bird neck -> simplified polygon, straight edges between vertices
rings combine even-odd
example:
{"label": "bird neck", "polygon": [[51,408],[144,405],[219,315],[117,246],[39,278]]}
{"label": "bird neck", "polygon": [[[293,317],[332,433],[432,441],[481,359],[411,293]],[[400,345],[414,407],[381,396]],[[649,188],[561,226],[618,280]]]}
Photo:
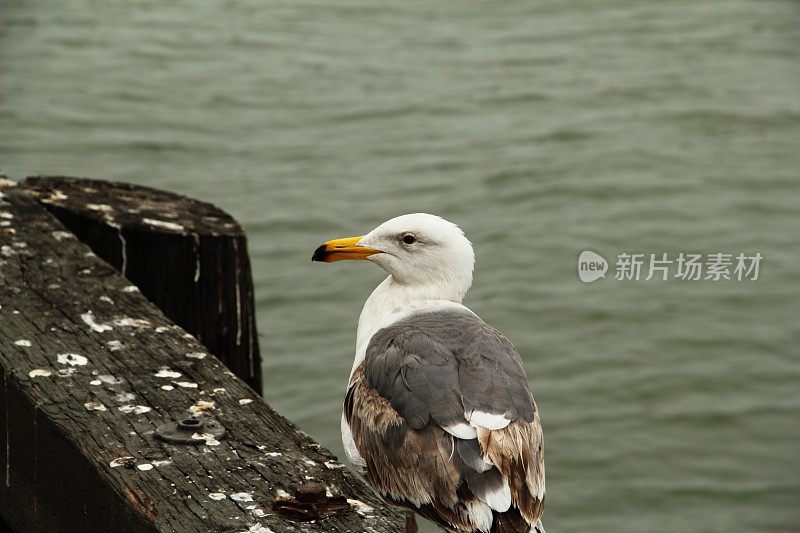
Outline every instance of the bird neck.
{"label": "bird neck", "polygon": [[469,310],[461,303],[469,286],[458,288],[441,284],[420,285],[404,284],[396,281],[390,274],[372,293],[366,302],[359,317],[356,347],[356,355],[352,371],[363,361],[369,341],[376,332],[415,313],[448,309],[456,309]]}

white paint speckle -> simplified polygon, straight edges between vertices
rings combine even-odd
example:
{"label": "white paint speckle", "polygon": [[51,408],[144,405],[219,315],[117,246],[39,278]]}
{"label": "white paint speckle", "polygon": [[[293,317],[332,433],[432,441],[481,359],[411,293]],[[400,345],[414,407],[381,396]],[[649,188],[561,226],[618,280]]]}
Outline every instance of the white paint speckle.
{"label": "white paint speckle", "polygon": [[226,392],[226,389],[224,388],[216,388],[211,392],[214,394],[221,394]]}
{"label": "white paint speckle", "polygon": [[262,518],[266,516],[267,514],[263,509],[259,508],[254,508],[251,512],[252,515],[258,518]]}
{"label": "white paint speckle", "polygon": [[121,392],[115,396],[115,400],[118,402],[122,403],[129,402],[133,401],[136,397],[136,395],[130,392]]}
{"label": "white paint speckle", "polygon": [[180,372],[174,371],[167,368],[163,368],[153,375],[156,377],[163,378],[177,378],[182,375]]}
{"label": "white paint speckle", "polygon": [[155,329],[156,334],[157,333],[163,333],[167,331],[168,331],[169,328],[164,326],[160,326]]}
{"label": "white paint speckle", "polygon": [[304,461],[306,465],[311,466],[316,466],[316,464],[313,460],[307,459],[304,460]]}
{"label": "white paint speckle", "polygon": [[104,295],[104,296],[99,297],[99,300],[113,305],[114,303],[113,299],[112,299],[108,296]]}
{"label": "white paint speckle", "polygon": [[245,405],[254,402],[252,401],[254,400],[245,398],[246,399],[241,399],[237,402],[241,405]]}
{"label": "white paint speckle", "polygon": [[109,465],[112,468],[120,467],[121,466],[125,466],[132,463],[136,459],[131,456],[124,456],[115,459],[110,462]]}
{"label": "white paint speckle", "polygon": [[23,339],[20,339],[16,341],[15,340],[14,344],[21,347],[31,347],[32,345],[31,341]]}
{"label": "white paint speckle", "polygon": [[138,287],[133,285],[130,285],[125,287],[121,290],[124,292],[130,293],[135,292],[140,292]]}
{"label": "white paint speckle", "polygon": [[110,325],[106,324],[97,323],[94,318],[93,311],[88,311],[80,316],[83,322],[89,326],[92,331],[96,332],[100,332],[109,331],[113,329]]}
{"label": "white paint speckle", "polygon": [[163,390],[170,391],[174,389],[175,388],[171,385],[162,385],[161,388]]}
{"label": "white paint speckle", "polygon": [[75,236],[71,233],[66,231],[55,231],[51,232],[52,237],[59,242],[65,239],[75,238],[73,237]]}
{"label": "white paint speckle", "polygon": [[330,460],[324,463],[325,467],[332,470],[338,469],[342,469],[346,466],[336,461]]}
{"label": "white paint speckle", "polygon": [[84,404],[85,408],[90,411],[107,411],[106,407],[103,403],[99,402],[88,402]]}
{"label": "white paint speckle", "polygon": [[158,467],[160,467],[168,465],[173,463],[174,462],[170,459],[166,459],[162,460],[157,460],[152,462],[153,466]]}
{"label": "white paint speckle", "polygon": [[276,492],[277,497],[286,498],[290,497],[289,493],[282,489],[277,489]]}
{"label": "white paint speckle", "polygon": [[198,384],[197,383],[189,382],[181,381],[183,382],[173,382],[174,384],[184,388],[197,388]]}
{"label": "white paint speckle", "polygon": [[189,411],[193,413],[199,413],[212,410],[215,408],[215,402],[211,401],[202,401],[202,400],[189,407]]}
{"label": "white paint speckle", "polygon": [[223,493],[215,492],[217,493],[211,493],[207,496],[212,500],[219,501],[225,499],[227,496]]}
{"label": "white paint speckle", "polygon": [[152,409],[151,407],[140,405],[124,405],[119,407],[118,406],[119,411],[125,414],[143,414],[151,411]]}
{"label": "white paint speckle", "polygon": [[68,196],[62,192],[58,190],[55,190],[50,193],[48,200],[53,201],[62,201],[68,199]]}
{"label": "white paint speckle", "polygon": [[240,502],[250,502],[254,501],[252,493],[241,492],[237,493],[230,494],[230,499]]}
{"label": "white paint speckle", "polygon": [[121,258],[122,259],[121,266],[121,272],[123,276],[127,276],[127,244],[125,236],[124,236],[121,224],[117,224],[112,220],[106,219],[106,220],[110,226],[116,228],[118,236],[120,242]]}
{"label": "white paint speckle", "polygon": [[78,370],[74,368],[65,368],[63,369],[59,369],[57,372],[58,376],[63,377],[70,377]]}
{"label": "white paint speckle", "polygon": [[202,352],[191,352],[186,354],[187,359],[188,358],[201,359],[205,358],[207,354]]}
{"label": "white paint speckle", "polygon": [[83,366],[88,364],[88,359],[84,356],[77,354],[69,353],[58,354],[57,359],[58,363],[63,364],[67,364],[71,366]]}
{"label": "white paint speckle", "polygon": [[51,376],[52,372],[50,370],[44,369],[35,369],[30,371],[28,375],[32,378],[37,377],[46,377]]}
{"label": "white paint speckle", "polygon": [[143,319],[136,319],[128,317],[124,317],[113,321],[115,326],[122,327],[147,328],[151,326],[150,321]]}
{"label": "white paint speckle", "polygon": [[216,446],[221,443],[211,434],[207,433],[195,433],[192,435],[192,439],[199,440],[205,440],[205,444],[209,446]]}
{"label": "white paint speckle", "polygon": [[93,380],[88,383],[93,386],[98,386],[102,384],[103,383],[99,380]]}
{"label": "white paint speckle", "polygon": [[0,218],[5,219],[13,219],[13,214],[8,212],[0,212]]}
{"label": "white paint speckle", "polygon": [[139,464],[136,466],[138,470],[143,471],[148,471],[152,469],[153,469],[153,465],[149,463],[142,463],[144,464]]}
{"label": "white paint speckle", "polygon": [[282,456],[282,453],[280,452],[266,452],[265,456],[266,455],[272,457],[278,457]]}
{"label": "white paint speckle", "polygon": [[354,507],[356,511],[359,515],[367,516],[375,510],[370,506],[359,500],[355,499],[351,499],[347,498],[347,503]]}
{"label": "white paint speckle", "polygon": [[184,231],[184,227],[182,225],[170,222],[153,219],[148,218],[144,218],[143,222],[152,226],[175,231]]}
{"label": "white paint speckle", "polygon": [[105,204],[100,204],[88,203],[85,208],[95,211],[108,212],[112,212],[113,210],[114,209],[110,206]]}
{"label": "white paint speckle", "polygon": [[117,351],[123,349],[124,346],[122,342],[118,340],[110,340],[112,341],[107,341],[105,344],[110,351]]}
{"label": "white paint speckle", "polygon": [[122,379],[114,377],[113,375],[109,375],[103,374],[96,377],[103,383],[109,385],[115,385],[120,384],[124,381]]}

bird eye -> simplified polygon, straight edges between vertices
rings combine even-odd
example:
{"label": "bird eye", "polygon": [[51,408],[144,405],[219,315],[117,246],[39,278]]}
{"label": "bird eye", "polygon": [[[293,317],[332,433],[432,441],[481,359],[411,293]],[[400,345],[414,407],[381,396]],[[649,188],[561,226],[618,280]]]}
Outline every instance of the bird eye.
{"label": "bird eye", "polygon": [[402,236],[402,242],[407,245],[410,245],[415,243],[417,239],[416,238],[413,234],[406,234]]}

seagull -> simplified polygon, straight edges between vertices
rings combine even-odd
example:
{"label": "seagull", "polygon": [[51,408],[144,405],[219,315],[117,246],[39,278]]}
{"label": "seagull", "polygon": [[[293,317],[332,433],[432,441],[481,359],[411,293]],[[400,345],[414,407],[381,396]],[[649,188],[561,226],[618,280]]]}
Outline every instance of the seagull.
{"label": "seagull", "polygon": [[341,422],[343,445],[349,460],[386,501],[407,509],[405,532],[417,532],[414,512],[438,524],[446,532],[545,533],[541,523],[545,494],[543,436],[539,416],[519,354],[508,339],[461,303],[472,282],[474,255],[471,243],[458,226],[432,214],[416,213],[392,218],[365,235],[327,241],[315,250],[311,261],[369,260],[389,273],[366,301],[358,322],[355,357],[347,388]]}

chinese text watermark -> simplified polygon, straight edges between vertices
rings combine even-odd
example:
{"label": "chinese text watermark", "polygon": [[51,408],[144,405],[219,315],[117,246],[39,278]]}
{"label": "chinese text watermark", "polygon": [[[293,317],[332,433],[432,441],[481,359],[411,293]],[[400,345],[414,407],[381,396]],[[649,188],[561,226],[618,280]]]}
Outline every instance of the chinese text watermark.
{"label": "chinese text watermark", "polygon": [[[750,253],[731,253],[719,252],[706,254],[681,252],[673,254],[665,253],[630,253],[624,252],[617,255],[614,267],[614,279],[618,281],[640,281],[676,279],[686,281],[758,281],[763,257],[760,252]],[[595,252],[586,250],[581,253],[578,260],[578,274],[581,281],[589,283],[605,277],[610,265],[603,257]]]}

